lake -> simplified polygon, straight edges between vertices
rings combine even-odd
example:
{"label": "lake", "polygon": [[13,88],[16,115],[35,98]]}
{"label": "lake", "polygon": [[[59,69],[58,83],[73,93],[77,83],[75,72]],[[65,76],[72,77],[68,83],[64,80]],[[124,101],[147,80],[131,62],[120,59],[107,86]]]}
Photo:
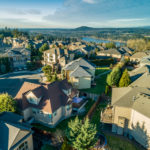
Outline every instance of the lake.
{"label": "lake", "polygon": [[[90,37],[83,37],[82,40],[88,42],[102,43],[109,43],[114,41],[107,40],[103,40]],[[118,48],[120,46],[127,45],[125,43],[117,42],[114,42]]]}

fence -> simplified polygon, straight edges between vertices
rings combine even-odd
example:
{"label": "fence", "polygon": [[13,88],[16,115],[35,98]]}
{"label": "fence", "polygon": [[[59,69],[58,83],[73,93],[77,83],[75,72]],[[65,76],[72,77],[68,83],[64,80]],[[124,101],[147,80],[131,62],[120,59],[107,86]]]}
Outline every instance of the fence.
{"label": "fence", "polygon": [[85,92],[80,92],[81,95],[85,95],[86,93],[86,97],[91,99],[95,100],[95,101],[99,98],[100,94],[97,94]]}
{"label": "fence", "polygon": [[96,111],[96,108],[100,102],[102,98],[100,95],[97,100],[93,105],[89,111],[86,116],[87,117],[90,119],[91,119],[92,115],[94,112],[95,109]]}

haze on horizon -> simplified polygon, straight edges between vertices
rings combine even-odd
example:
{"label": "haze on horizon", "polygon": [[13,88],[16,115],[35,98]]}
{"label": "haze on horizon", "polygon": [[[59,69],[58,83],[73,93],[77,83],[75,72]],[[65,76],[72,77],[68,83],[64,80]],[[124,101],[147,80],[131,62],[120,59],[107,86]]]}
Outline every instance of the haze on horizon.
{"label": "haze on horizon", "polygon": [[150,0],[0,0],[0,28],[7,26],[11,28],[73,28],[81,26],[100,27],[131,27],[150,26]]}

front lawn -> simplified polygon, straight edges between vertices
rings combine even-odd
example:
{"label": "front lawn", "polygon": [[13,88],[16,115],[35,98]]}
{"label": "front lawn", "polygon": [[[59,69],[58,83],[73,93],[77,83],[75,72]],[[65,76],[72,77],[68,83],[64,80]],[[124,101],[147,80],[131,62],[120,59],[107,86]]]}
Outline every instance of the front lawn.
{"label": "front lawn", "polygon": [[109,150],[141,150],[138,148],[134,146],[136,145],[133,145],[133,143],[126,139],[118,137],[114,135],[111,135],[105,134],[107,141],[107,145],[108,143]]}

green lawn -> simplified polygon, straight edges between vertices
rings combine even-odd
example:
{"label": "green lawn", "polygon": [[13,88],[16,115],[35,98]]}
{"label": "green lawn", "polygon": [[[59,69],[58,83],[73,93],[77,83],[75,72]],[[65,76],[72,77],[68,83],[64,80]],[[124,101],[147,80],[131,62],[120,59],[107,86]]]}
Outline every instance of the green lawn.
{"label": "green lawn", "polygon": [[134,146],[136,145],[134,145],[129,141],[128,140],[117,137],[114,135],[110,135],[112,136],[105,134],[108,144],[109,150],[141,150],[138,148]]}
{"label": "green lawn", "polygon": [[[65,131],[68,125],[68,122],[71,120],[75,119],[75,116],[71,117],[67,119],[66,119],[61,122],[54,128],[50,128],[46,126],[42,125],[38,123],[35,123],[31,125],[34,127],[36,127],[42,130],[45,130],[51,132],[55,132],[57,130],[61,130]],[[89,99],[86,105],[85,106],[86,112],[85,110],[84,114],[80,115],[79,118],[79,119],[83,119],[91,107],[94,103],[96,101],[94,101],[90,99]]]}
{"label": "green lawn", "polygon": [[106,103],[102,102],[104,103],[99,103],[98,106],[97,106],[95,111],[92,116],[91,121],[91,122],[97,126],[97,131],[100,132],[100,126],[99,128],[100,122],[100,114],[102,113],[100,113],[107,105],[107,103]]}

